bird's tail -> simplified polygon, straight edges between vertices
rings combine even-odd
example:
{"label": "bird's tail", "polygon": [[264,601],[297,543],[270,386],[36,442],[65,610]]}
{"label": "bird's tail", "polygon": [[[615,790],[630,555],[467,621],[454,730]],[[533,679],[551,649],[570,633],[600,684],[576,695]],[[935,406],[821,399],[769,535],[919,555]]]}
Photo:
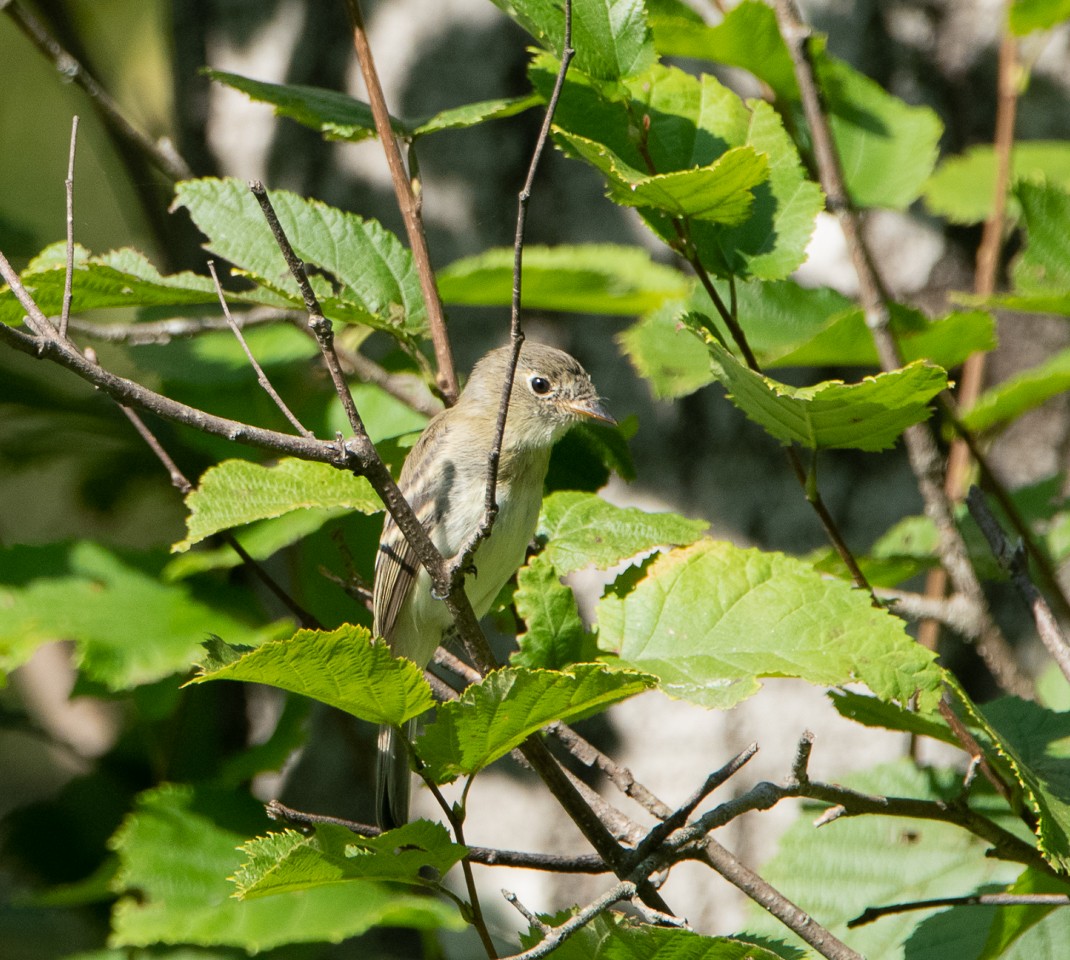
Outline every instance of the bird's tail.
{"label": "bird's tail", "polygon": [[376,772],[376,814],[379,827],[384,830],[392,829],[405,824],[408,820],[412,773],[410,769],[407,745],[402,738],[410,740],[415,731],[415,721],[408,721],[401,732],[392,726],[380,726],[379,733]]}

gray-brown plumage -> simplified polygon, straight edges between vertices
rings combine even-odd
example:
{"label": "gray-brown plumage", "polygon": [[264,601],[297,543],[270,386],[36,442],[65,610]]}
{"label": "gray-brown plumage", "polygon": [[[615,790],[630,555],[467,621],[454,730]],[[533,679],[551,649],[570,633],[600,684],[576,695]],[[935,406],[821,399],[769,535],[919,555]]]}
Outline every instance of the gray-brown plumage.
{"label": "gray-brown plumage", "polygon": [[[523,561],[537,521],[552,445],[575,423],[583,418],[613,422],[601,405],[587,372],[571,355],[543,344],[524,342],[514,378],[499,465],[496,495],[499,511],[490,537],[481,544],[474,557],[475,572],[466,580],[466,591],[477,617],[485,614],[498,592]],[[459,552],[482,521],[488,466],[511,348],[505,347],[489,352],[476,365],[458,403],[434,417],[410,453],[401,472],[399,487],[440,552],[449,560]],[[391,517],[387,513],[376,563],[374,593],[374,632],[387,640],[395,655],[409,657],[423,668],[430,660],[452,620],[444,603],[432,597],[429,577]],[[379,822],[384,829],[406,821],[411,777],[406,749],[393,727],[380,728],[377,786]]]}

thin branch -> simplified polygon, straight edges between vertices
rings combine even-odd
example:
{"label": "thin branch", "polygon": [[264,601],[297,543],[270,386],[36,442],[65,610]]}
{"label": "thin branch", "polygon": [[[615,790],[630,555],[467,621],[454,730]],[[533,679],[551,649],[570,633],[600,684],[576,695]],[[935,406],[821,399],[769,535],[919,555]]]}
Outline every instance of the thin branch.
{"label": "thin branch", "polygon": [[703,783],[682,806],[672,813],[670,817],[655,825],[637,847],[634,856],[634,862],[641,863],[654,853],[671,833],[683,826],[700,803],[711,793],[746,765],[758,752],[757,743],[752,743],[721,768],[708,776]]}
{"label": "thin branch", "polygon": [[665,820],[672,815],[672,809],[661,801],[650,791],[636,780],[629,769],[619,764],[591,744],[570,727],[561,723],[557,722],[546,728],[545,732],[562,743],[572,756],[588,767],[595,766],[624,794],[638,803],[659,820]]}
{"label": "thin branch", "polygon": [[834,936],[808,914],[744,864],[728,850],[711,837],[707,837],[702,846],[702,854],[698,857],[805,941],[828,960],[865,960],[862,956]]}
{"label": "thin branch", "polygon": [[1070,906],[1070,894],[1002,894],[981,894],[908,902],[878,907],[867,908],[863,913],[847,922],[847,928],[854,928],[865,925],[886,916],[912,911],[930,909],[938,907],[971,906]]}
{"label": "thin branch", "polygon": [[[858,280],[863,311],[875,343],[881,368],[887,372],[902,367],[902,357],[891,329],[888,300],[861,232],[860,223],[847,194],[838,155],[821,101],[812,60],[811,32],[802,22],[793,0],[775,0],[774,5],[779,29],[790,53],[810,132],[819,178],[830,208],[838,218]],[[938,532],[942,565],[947,569],[954,590],[979,605],[983,626],[976,647],[1001,688],[1022,696],[1032,696],[1033,686],[1018,664],[1013,651],[989,612],[981,587],[955,522],[952,507],[943,487],[943,467],[935,438],[927,424],[917,424],[905,430],[904,441],[925,507]]]}
{"label": "thin branch", "polygon": [[421,220],[420,206],[405,168],[374,61],[359,0],[347,0],[353,31],[354,45],[367,92],[377,132],[385,154],[396,196],[417,270],[428,315],[428,321],[438,369],[438,385],[448,405],[456,401],[459,391],[445,320]]}
{"label": "thin branch", "polygon": [[971,514],[981,529],[998,563],[1009,575],[1016,588],[1032,612],[1039,637],[1065,677],[1070,681],[1070,646],[1047,602],[1029,578],[1024,552],[1020,544],[1016,547],[1012,547],[996,520],[990,512],[980,491],[974,486],[967,495],[966,502]]}
{"label": "thin branch", "polygon": [[527,210],[542,153],[548,140],[553,118],[562,91],[569,66],[575,54],[572,44],[572,0],[564,0],[564,30],[561,60],[554,86],[533,151],[525,181],[519,193],[514,246],[513,279],[511,306],[511,353],[503,384],[493,443],[488,456],[484,503],[484,515],[480,524],[457,555],[453,563],[453,577],[457,578],[468,568],[479,545],[489,537],[498,512],[496,496],[500,458],[515,375],[524,338],[521,323],[522,269]]}
{"label": "thin branch", "polygon": [[73,294],[74,252],[74,172],[79,118],[76,114],[72,119],[69,154],[68,170],[65,182],[66,206],[66,264],[64,290],[59,328],[60,339],[66,338],[71,309]]}
{"label": "thin branch", "polygon": [[173,182],[193,177],[192,171],[177,151],[169,138],[153,139],[127,119],[117,103],[84,68],[48,31],[42,23],[15,0],[10,0],[0,8],[52,63],[64,82],[74,82],[87,93],[105,123],[113,132],[145,154],[152,163]]}
{"label": "thin branch", "polygon": [[[537,926],[544,931],[544,939],[536,946],[519,954],[513,955],[505,960],[540,960],[559,946],[570,936],[592,921],[596,917],[609,909],[614,903],[635,897],[637,892],[635,884],[628,882],[621,882],[560,926],[552,929],[545,929],[545,925],[537,921]],[[531,913],[521,906],[515,896],[503,890],[506,899],[513,905],[527,918]]]}
{"label": "thin branch", "polygon": [[[608,868],[602,859],[596,855],[563,856],[551,854],[531,853],[474,846],[469,846],[471,862],[482,865],[526,869],[573,874],[601,874],[607,872]],[[383,831],[376,826],[348,820],[338,817],[302,812],[286,806],[277,800],[272,800],[266,806],[267,815],[274,820],[306,827],[318,824],[329,824],[341,826],[360,836],[372,837],[380,835]]]}
{"label": "thin branch", "polygon": [[313,437],[312,432],[305,428],[274,388],[266,374],[249,347],[243,334],[231,315],[224,291],[218,277],[214,261],[209,259],[207,266],[212,279],[226,320],[230,329],[238,341],[255,372],[260,385],[299,434],[306,437]]}

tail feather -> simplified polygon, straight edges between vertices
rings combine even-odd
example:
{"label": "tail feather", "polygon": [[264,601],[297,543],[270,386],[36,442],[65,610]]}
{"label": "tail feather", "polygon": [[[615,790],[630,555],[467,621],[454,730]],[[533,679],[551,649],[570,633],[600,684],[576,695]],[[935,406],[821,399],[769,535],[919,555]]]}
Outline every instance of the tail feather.
{"label": "tail feather", "polygon": [[402,738],[411,739],[416,724],[410,720],[401,731],[389,726],[380,726],[376,772],[376,814],[379,827],[384,830],[396,828],[408,822],[412,774],[410,769],[407,745]]}

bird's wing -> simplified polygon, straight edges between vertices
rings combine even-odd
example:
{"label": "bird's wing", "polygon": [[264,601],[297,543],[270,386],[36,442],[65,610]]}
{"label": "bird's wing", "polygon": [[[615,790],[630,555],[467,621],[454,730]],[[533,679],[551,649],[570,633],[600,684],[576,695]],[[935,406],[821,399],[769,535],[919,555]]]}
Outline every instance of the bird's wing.
{"label": "bird's wing", "polygon": [[[420,560],[391,515],[387,512],[376,559],[373,595],[374,632],[390,642],[399,613],[421,569]],[[420,464],[435,464],[436,450],[442,441],[448,420],[443,414],[431,421],[408,456],[399,479],[399,487],[425,530],[433,530],[436,519],[444,510],[443,494],[448,495],[449,484],[438,469],[420,469]]]}

